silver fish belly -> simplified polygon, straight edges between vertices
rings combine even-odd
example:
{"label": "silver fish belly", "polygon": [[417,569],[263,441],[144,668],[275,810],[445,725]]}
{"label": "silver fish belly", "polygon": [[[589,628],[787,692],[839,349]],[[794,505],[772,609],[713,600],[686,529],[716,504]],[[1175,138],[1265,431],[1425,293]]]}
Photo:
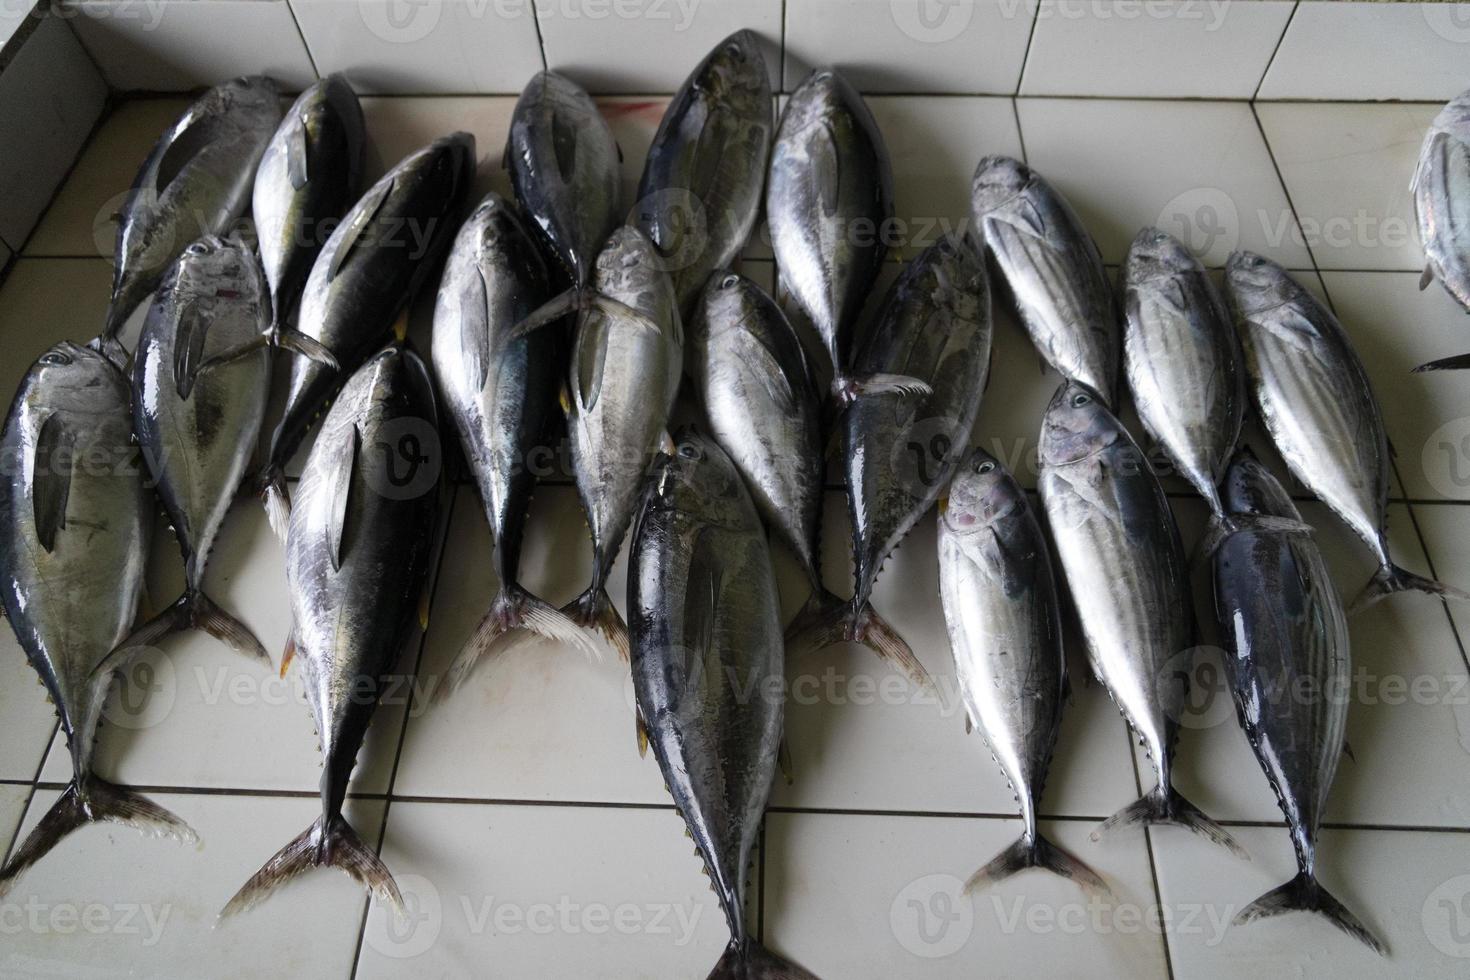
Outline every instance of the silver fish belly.
{"label": "silver fish belly", "polygon": [[1045,179],[1021,162],[1001,156],[981,159],[972,182],[973,234],[988,247],[1005,279],[1027,331],[1041,356],[1065,378],[1080,381],[1100,394],[1108,405],[1115,405],[1120,343],[1117,312],[1098,248],[1070,205]]}

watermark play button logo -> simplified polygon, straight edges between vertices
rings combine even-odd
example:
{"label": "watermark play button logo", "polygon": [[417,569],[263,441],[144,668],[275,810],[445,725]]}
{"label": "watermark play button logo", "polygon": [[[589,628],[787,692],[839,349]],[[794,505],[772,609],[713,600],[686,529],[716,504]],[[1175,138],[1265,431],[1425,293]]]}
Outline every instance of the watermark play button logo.
{"label": "watermark play button logo", "polygon": [[404,44],[417,42],[428,36],[437,25],[442,14],[443,0],[383,0],[379,2],[364,0],[355,4],[364,24],[372,34],[390,43]]}
{"label": "watermark play button logo", "polygon": [[890,0],[890,11],[893,21],[905,35],[923,43],[936,44],[954,40],[967,28],[973,16],[975,0]]}

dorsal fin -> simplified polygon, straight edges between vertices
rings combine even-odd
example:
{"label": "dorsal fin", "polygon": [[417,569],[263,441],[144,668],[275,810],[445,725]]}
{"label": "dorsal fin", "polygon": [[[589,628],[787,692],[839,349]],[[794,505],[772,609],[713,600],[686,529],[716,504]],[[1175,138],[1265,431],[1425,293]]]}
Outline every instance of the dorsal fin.
{"label": "dorsal fin", "polygon": [[300,191],[309,181],[309,135],[305,119],[298,117],[289,133],[287,143],[287,171],[292,188]]}
{"label": "dorsal fin", "polygon": [[155,176],[155,190],[161,197],[167,188],[196,156],[214,140],[208,117],[201,115],[188,123],[183,130],[176,133],[161,157]]}
{"label": "dorsal fin", "polygon": [[350,513],[351,499],[357,482],[355,478],[357,462],[361,449],[361,435],[355,423],[351,428],[348,437],[350,441],[345,454],[339,457],[339,464],[332,476],[332,511],[328,529],[328,539],[333,571],[340,571],[346,540],[346,524]]}
{"label": "dorsal fin", "polygon": [[349,223],[343,232],[343,238],[332,259],[327,278],[329,283],[334,280],[350,255],[363,240],[364,234],[391,194],[396,180],[390,177],[378,183],[354,209],[349,218]]}
{"label": "dorsal fin", "polygon": [[42,423],[35,443],[31,477],[31,494],[37,539],[48,553],[53,551],[57,532],[65,527],[71,477],[72,451],[74,436],[66,427],[60,414],[53,412]]}

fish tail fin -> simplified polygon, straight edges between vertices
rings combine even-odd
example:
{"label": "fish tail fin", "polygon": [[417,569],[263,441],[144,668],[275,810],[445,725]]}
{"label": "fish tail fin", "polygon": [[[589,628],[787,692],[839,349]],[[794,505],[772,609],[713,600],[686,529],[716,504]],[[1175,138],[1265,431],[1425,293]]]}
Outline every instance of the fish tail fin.
{"label": "fish tail fin", "polygon": [[389,903],[400,917],[405,914],[402,896],[389,870],[372,848],[365,843],[342,815],[329,818],[320,817],[305,831],[275,854],[241,887],[220,912],[220,919],[251,909],[284,884],[310,870],[321,867],[335,867],[346,873],[381,901]]}
{"label": "fish tail fin", "polygon": [[286,486],[284,468],[278,464],[270,463],[260,478],[260,496],[266,510],[269,523],[278,540],[284,543],[287,538],[291,512],[291,500]]}
{"label": "fish tail fin", "polygon": [[246,625],[220,607],[201,590],[188,590],[170,605],[140,626],[102,660],[93,671],[93,678],[108,677],[114,671],[119,670],[145,649],[154,646],[168,635],[196,628],[208,633],[245,655],[270,667],[271,663],[269,656],[260,641]]}
{"label": "fish tail fin", "polygon": [[1448,370],[1462,370],[1470,367],[1470,354],[1462,354],[1431,361],[1414,368],[1412,373],[1421,373]]}
{"label": "fish tail fin", "polygon": [[189,627],[200,629],[249,657],[271,666],[271,660],[264,646],[249,627],[219,606],[205,592],[196,590],[185,595],[190,615]]}
{"label": "fish tail fin", "polygon": [[771,952],[753,938],[747,938],[742,941],[733,939],[709,975],[707,980],[815,980],[815,975]]}
{"label": "fish tail fin", "polygon": [[1090,836],[1093,841],[1100,840],[1103,835],[1118,827],[1139,824],[1172,825],[1186,828],[1225,848],[1239,857],[1249,860],[1249,855],[1231,835],[1171,786],[1165,787],[1161,785],[1103,822]]}
{"label": "fish tail fin", "polygon": [[899,669],[921,688],[933,688],[932,678],[902,636],[865,601],[844,601],[827,590],[819,588],[814,591],[786,630],[786,641],[820,649],[841,642],[854,642],[862,644]]}
{"label": "fish tail fin", "polygon": [[1393,594],[1408,591],[1416,591],[1449,599],[1470,600],[1470,595],[1462,590],[1411,572],[1391,563],[1385,563],[1377,571],[1349,607],[1349,613],[1355,613]]}
{"label": "fish tail fin", "polygon": [[584,630],[595,630],[601,633],[618,652],[622,660],[628,661],[630,657],[630,642],[626,624],[614,606],[605,588],[599,583],[595,583],[574,600],[561,608],[558,612],[568,617],[575,625]]}
{"label": "fish tail fin", "polygon": [[39,860],[72,832],[89,823],[108,821],[126,824],[150,836],[169,836],[190,844],[198,840],[197,835],[181,818],[133,791],[89,774],[82,783],[71,782],[0,871],[0,896],[4,895],[24,871]]}
{"label": "fish tail fin", "polygon": [[1362,922],[1308,872],[1302,870],[1296,877],[1257,899],[1239,913],[1235,920],[1238,925],[1293,911],[1310,911],[1323,915],[1339,929],[1362,942],[1381,955],[1387,955],[1387,948]]}
{"label": "fish tail fin", "polygon": [[1023,835],[970,877],[965,886],[967,891],[997,883],[1021,871],[1031,868],[1042,868],[1065,878],[1074,880],[1090,894],[1107,894],[1111,892],[1103,878],[1085,863],[1038,832],[1033,835]]}
{"label": "fish tail fin", "polygon": [[435,701],[443,701],[463,684],[483,656],[493,651],[503,652],[535,636],[577,648],[591,660],[599,660],[602,652],[589,639],[586,632],[564,612],[518,586],[510,586],[498,595],[453,663],[443,685],[435,693]]}

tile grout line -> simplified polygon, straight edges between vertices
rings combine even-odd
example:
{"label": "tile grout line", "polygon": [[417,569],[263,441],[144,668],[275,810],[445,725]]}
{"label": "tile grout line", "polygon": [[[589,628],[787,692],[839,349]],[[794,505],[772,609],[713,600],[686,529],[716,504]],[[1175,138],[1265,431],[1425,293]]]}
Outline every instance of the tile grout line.
{"label": "tile grout line", "polygon": [[1301,0],[1297,0],[1283,26],[1282,32],[1279,36],[1249,101],[1254,104],[1259,97],[1261,89],[1275,61],[1300,5]]}
{"label": "tile grout line", "polygon": [[1038,0],[1028,34],[1026,50],[1023,54],[1023,58],[1012,95],[1013,100],[1020,96],[1020,90],[1023,84],[1029,61],[1029,56],[1032,49],[1040,17],[1040,12],[1043,0]]}
{"label": "tile grout line", "polygon": [[[1165,906],[1158,875],[1156,858],[1152,833],[1153,828],[1145,824],[1144,833],[1150,873],[1156,904],[1162,917]],[[1169,935],[1170,930],[1162,927],[1162,919],[1160,925],[1160,940],[1163,951],[1167,977],[1171,980],[1175,978]]]}
{"label": "tile grout line", "polygon": [[[1311,269],[1321,283],[1321,266],[1315,254],[1310,241],[1302,229],[1298,211],[1295,206],[1291,193],[1275,155],[1274,149],[1257,110],[1255,102],[1248,103],[1252,116],[1256,123],[1261,140],[1266,149],[1284,196],[1294,224],[1301,235],[1304,248],[1311,263]],[[1325,293],[1325,282],[1322,283]]]}
{"label": "tile grout line", "polygon": [[29,786],[29,792],[20,813],[20,817],[3,853],[4,860],[8,861],[13,850],[20,841],[20,833],[30,808],[41,785],[41,776],[60,727],[59,714],[53,722],[52,730],[45,742],[41,757],[36,766],[33,777],[28,784],[20,780],[6,781],[8,785]]}
{"label": "tile grout line", "polygon": [[299,22],[295,9],[295,4],[300,0],[288,0],[286,6],[290,17],[306,53],[314,75],[319,81],[322,76],[309,43]]}
{"label": "tile grout line", "polygon": [[[375,852],[380,859],[386,842],[392,805],[394,801],[393,790],[408,730],[413,721],[413,710],[420,693],[415,689],[404,716],[398,738],[384,798],[380,829]],[[442,580],[443,562],[448,550],[448,542],[454,509],[459,495],[459,485],[450,482],[447,505],[444,509],[442,530],[438,535],[438,553],[434,557],[432,577],[428,585],[427,609],[432,616],[433,601]],[[371,895],[364,896],[364,906],[359,925],[359,932],[349,977],[355,980],[361,959],[368,921],[371,911]],[[420,635],[412,663],[411,675],[416,678],[424,658],[428,632],[427,626]]]}
{"label": "tile grout line", "polygon": [[788,54],[787,47],[787,29],[788,7],[787,0],[782,0],[781,8],[780,27],[778,80],[778,92],[773,93],[773,98],[787,92],[786,83],[786,70]]}
{"label": "tile grout line", "polygon": [[[532,19],[537,39],[541,60],[543,70],[549,70],[544,38],[540,22],[539,12],[535,3],[532,3]],[[517,99],[520,93],[516,93]]]}

